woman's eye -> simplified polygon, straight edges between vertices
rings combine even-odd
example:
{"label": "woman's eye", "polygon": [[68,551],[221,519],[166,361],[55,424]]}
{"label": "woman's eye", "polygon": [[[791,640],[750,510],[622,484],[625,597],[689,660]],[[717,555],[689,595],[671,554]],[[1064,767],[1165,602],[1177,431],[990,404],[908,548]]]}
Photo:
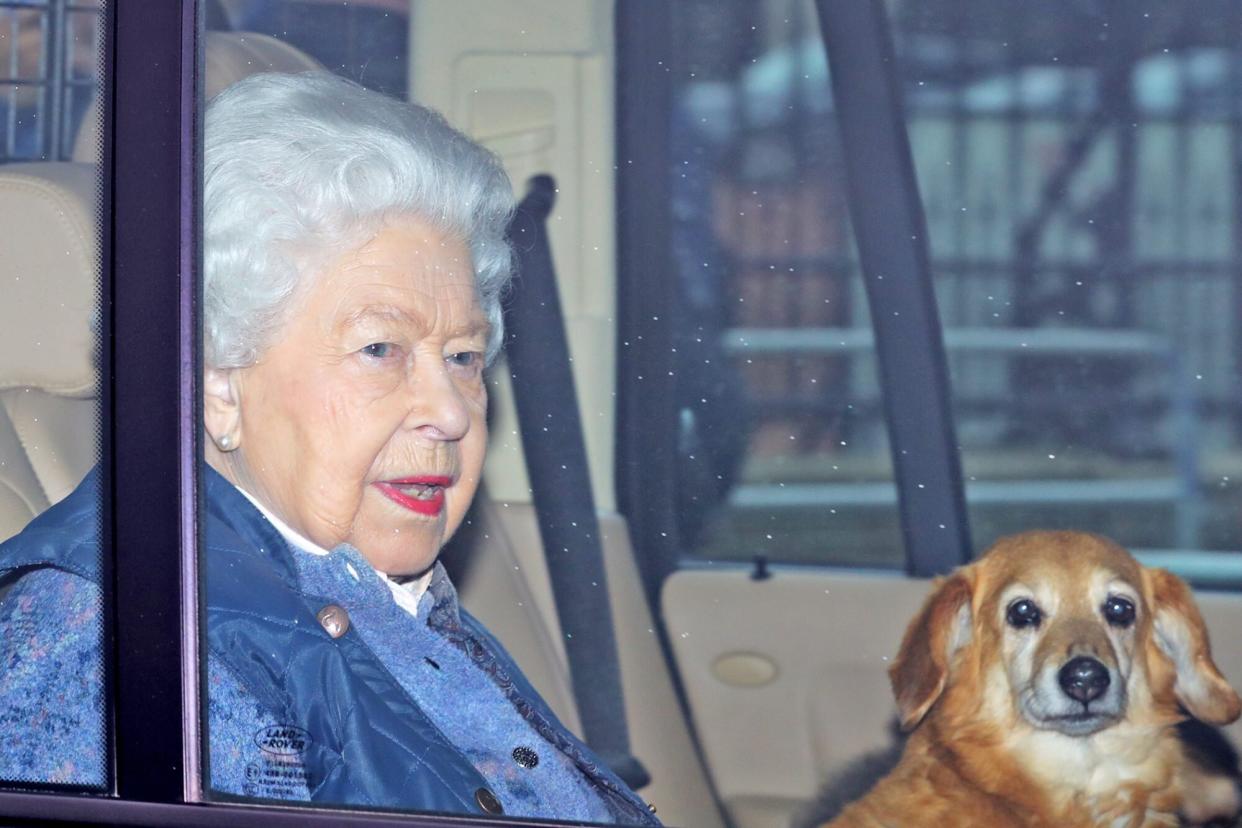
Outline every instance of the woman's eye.
{"label": "woman's eye", "polygon": [[1015,628],[1037,627],[1042,619],[1042,613],[1036,604],[1028,599],[1019,599],[1010,604],[1007,610],[1006,619],[1009,625]]}
{"label": "woman's eye", "polygon": [[377,359],[385,359],[394,355],[396,351],[396,347],[393,343],[385,342],[378,342],[369,344],[362,348],[360,352],[366,356]]}
{"label": "woman's eye", "polygon": [[452,367],[472,371],[482,366],[482,355],[478,352],[468,351],[450,354],[446,359]]}
{"label": "woman's eye", "polygon": [[1121,627],[1128,627],[1134,622],[1136,614],[1134,604],[1128,599],[1118,596],[1109,596],[1103,607],[1103,613],[1109,624]]}

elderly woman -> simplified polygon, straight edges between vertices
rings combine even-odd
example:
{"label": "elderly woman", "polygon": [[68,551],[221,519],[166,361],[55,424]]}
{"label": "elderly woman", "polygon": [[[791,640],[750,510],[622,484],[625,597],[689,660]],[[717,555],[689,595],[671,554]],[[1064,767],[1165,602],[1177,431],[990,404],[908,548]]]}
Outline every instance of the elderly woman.
{"label": "elderly woman", "polygon": [[[509,183],[496,159],[425,109],[389,99],[328,74],[255,76],[214,98],[205,125],[204,291],[205,569],[209,786],[214,792],[265,799],[657,825],[643,803],[558,721],[495,640],[461,608],[436,556],[461,523],[479,483],[487,442],[485,369],[501,343],[500,296],[510,277],[510,251],[503,233],[513,205]],[[23,571],[0,607],[0,665],[18,665],[0,677],[0,775],[90,783],[104,779],[96,574],[89,562],[94,475],[0,550],[0,573]],[[50,622],[58,631],[56,657],[42,660],[22,631]],[[56,710],[46,710],[50,688],[60,696]]]}

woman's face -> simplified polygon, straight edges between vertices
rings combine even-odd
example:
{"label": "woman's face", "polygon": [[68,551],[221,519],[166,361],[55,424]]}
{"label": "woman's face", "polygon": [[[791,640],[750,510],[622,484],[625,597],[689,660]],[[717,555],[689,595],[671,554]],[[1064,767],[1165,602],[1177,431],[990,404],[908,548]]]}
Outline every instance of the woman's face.
{"label": "woman's face", "polygon": [[369,242],[332,260],[298,301],[277,339],[252,367],[207,373],[205,412],[208,434],[217,442],[226,433],[235,447],[227,452],[210,445],[208,461],[308,539],[328,549],[344,542],[357,547],[377,570],[392,575],[417,574],[431,567],[442,545],[460,525],[477,487],[485,454],[487,397],[482,372],[489,325],[477,301],[471,256],[464,241],[447,237],[415,217],[390,220]]}

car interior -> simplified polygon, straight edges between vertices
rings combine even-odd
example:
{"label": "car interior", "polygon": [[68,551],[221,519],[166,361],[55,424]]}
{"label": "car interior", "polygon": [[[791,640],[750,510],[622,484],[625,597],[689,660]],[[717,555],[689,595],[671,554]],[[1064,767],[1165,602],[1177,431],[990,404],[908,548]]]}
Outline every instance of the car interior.
{"label": "car interior", "polygon": [[[757,560],[690,560],[664,577],[653,595],[641,548],[617,502],[618,241],[615,180],[636,160],[616,156],[616,11],[612,3],[458,0],[455,3],[409,3],[409,97],[435,109],[501,158],[520,197],[534,176],[553,176],[557,198],[547,226],[597,513],[631,751],[651,779],[640,791],[666,824],[704,828],[783,828],[797,824],[833,777],[894,742],[894,705],[886,672],[903,631],[927,593],[930,581],[890,566],[781,561],[779,519],[768,525],[778,536]],[[100,143],[97,118],[87,117],[73,143],[73,159],[0,164],[0,298],[0,542],[71,491],[100,456],[99,363],[93,353],[99,312],[95,169]],[[581,716],[526,466],[510,376],[502,362],[491,373],[492,434],[483,489],[461,534],[444,554],[465,605],[501,640],[564,723],[581,733]],[[321,68],[321,60],[268,33],[206,30],[201,45],[204,99],[250,73]],[[1210,557],[1153,553],[1144,560],[1170,566],[1198,585],[1197,598],[1213,633],[1213,653],[1225,676],[1242,683],[1242,596],[1213,575],[1218,564]],[[943,337],[971,349],[968,326],[944,324]],[[853,537],[820,533],[800,545],[850,544]],[[848,548],[824,561],[856,560]],[[1227,730],[1242,745],[1242,724]]]}

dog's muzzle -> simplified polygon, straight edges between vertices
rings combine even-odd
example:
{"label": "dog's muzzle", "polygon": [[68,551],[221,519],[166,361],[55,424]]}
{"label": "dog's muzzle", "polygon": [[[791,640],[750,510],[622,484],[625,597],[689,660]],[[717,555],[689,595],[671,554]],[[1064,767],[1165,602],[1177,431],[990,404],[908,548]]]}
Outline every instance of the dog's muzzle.
{"label": "dog's muzzle", "polygon": [[1020,707],[1025,718],[1036,727],[1058,731],[1069,736],[1085,736],[1112,725],[1124,714],[1126,705],[1125,685],[1107,664],[1092,656],[1078,655],[1059,665],[1047,665],[1037,673],[1028,690],[1021,694]]}
{"label": "dog's muzzle", "polygon": [[1082,656],[1072,659],[1064,665],[1058,673],[1058,682],[1064,693],[1073,699],[1086,705],[1103,695],[1110,685],[1110,672],[1106,666],[1094,658]]}

